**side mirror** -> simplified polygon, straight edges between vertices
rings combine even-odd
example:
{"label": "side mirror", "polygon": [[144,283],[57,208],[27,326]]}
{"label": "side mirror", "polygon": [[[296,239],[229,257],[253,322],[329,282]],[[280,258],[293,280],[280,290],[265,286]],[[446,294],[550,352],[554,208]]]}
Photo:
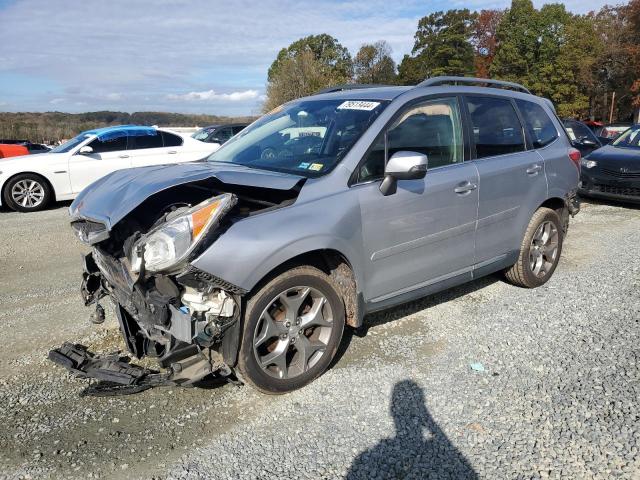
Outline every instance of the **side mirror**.
{"label": "side mirror", "polygon": [[385,176],[383,182],[381,183],[380,190],[384,196],[395,194],[397,187],[397,180],[403,180],[422,179],[426,176],[428,165],[428,157],[420,153],[408,151],[399,151],[391,156],[385,168]]}
{"label": "side mirror", "polygon": [[88,155],[93,153],[93,148],[87,145],[85,145],[79,149],[78,153],[82,155]]}
{"label": "side mirror", "polygon": [[575,143],[578,145],[590,147],[597,146],[597,143],[593,140],[585,136],[586,137],[581,137],[575,140],[574,144]]}

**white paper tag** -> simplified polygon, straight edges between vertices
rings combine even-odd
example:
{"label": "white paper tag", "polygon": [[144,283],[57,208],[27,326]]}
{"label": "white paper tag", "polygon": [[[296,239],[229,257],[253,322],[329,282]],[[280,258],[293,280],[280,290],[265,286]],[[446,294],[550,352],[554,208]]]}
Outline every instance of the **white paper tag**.
{"label": "white paper tag", "polygon": [[342,109],[359,110],[370,111],[376,108],[381,102],[365,101],[360,101],[356,100],[354,101],[346,101],[337,107],[338,110]]}

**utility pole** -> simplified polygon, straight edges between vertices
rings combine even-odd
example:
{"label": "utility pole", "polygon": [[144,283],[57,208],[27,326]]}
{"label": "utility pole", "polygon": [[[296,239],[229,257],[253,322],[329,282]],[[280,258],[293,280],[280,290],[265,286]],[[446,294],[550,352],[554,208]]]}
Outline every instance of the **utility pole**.
{"label": "utility pole", "polygon": [[615,90],[612,94],[611,104],[609,118],[609,123],[612,123],[614,107],[615,105],[615,98],[616,94]]}

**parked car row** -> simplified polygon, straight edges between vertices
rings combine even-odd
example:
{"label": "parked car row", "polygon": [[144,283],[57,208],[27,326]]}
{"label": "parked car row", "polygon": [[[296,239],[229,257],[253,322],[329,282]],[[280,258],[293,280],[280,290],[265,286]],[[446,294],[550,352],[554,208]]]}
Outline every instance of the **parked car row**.
{"label": "parked car row", "polygon": [[87,186],[102,177],[117,170],[142,166],[188,162],[203,159],[218,148],[218,144],[204,143],[187,136],[177,134],[169,130],[127,125],[86,131],[47,153],[0,159],[0,205],[4,204],[14,210],[28,212],[43,209],[50,201],[73,199]]}
{"label": "parked car row", "polygon": [[582,159],[582,172],[580,186],[580,194],[589,196],[636,203],[640,203],[640,125],[634,125],[619,136],[611,143],[590,153]]}

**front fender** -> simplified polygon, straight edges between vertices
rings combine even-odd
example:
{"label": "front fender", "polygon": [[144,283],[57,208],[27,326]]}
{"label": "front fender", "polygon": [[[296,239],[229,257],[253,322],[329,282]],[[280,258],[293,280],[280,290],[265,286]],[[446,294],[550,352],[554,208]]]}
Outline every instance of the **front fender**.
{"label": "front fender", "polygon": [[351,265],[359,290],[362,288],[362,237],[359,205],[353,202],[350,195],[340,194],[300,205],[294,205],[244,219],[234,224],[211,245],[208,249],[192,262],[195,267],[232,283],[248,291],[252,290],[261,280],[277,267],[297,256],[311,251],[329,249],[339,251]]}

